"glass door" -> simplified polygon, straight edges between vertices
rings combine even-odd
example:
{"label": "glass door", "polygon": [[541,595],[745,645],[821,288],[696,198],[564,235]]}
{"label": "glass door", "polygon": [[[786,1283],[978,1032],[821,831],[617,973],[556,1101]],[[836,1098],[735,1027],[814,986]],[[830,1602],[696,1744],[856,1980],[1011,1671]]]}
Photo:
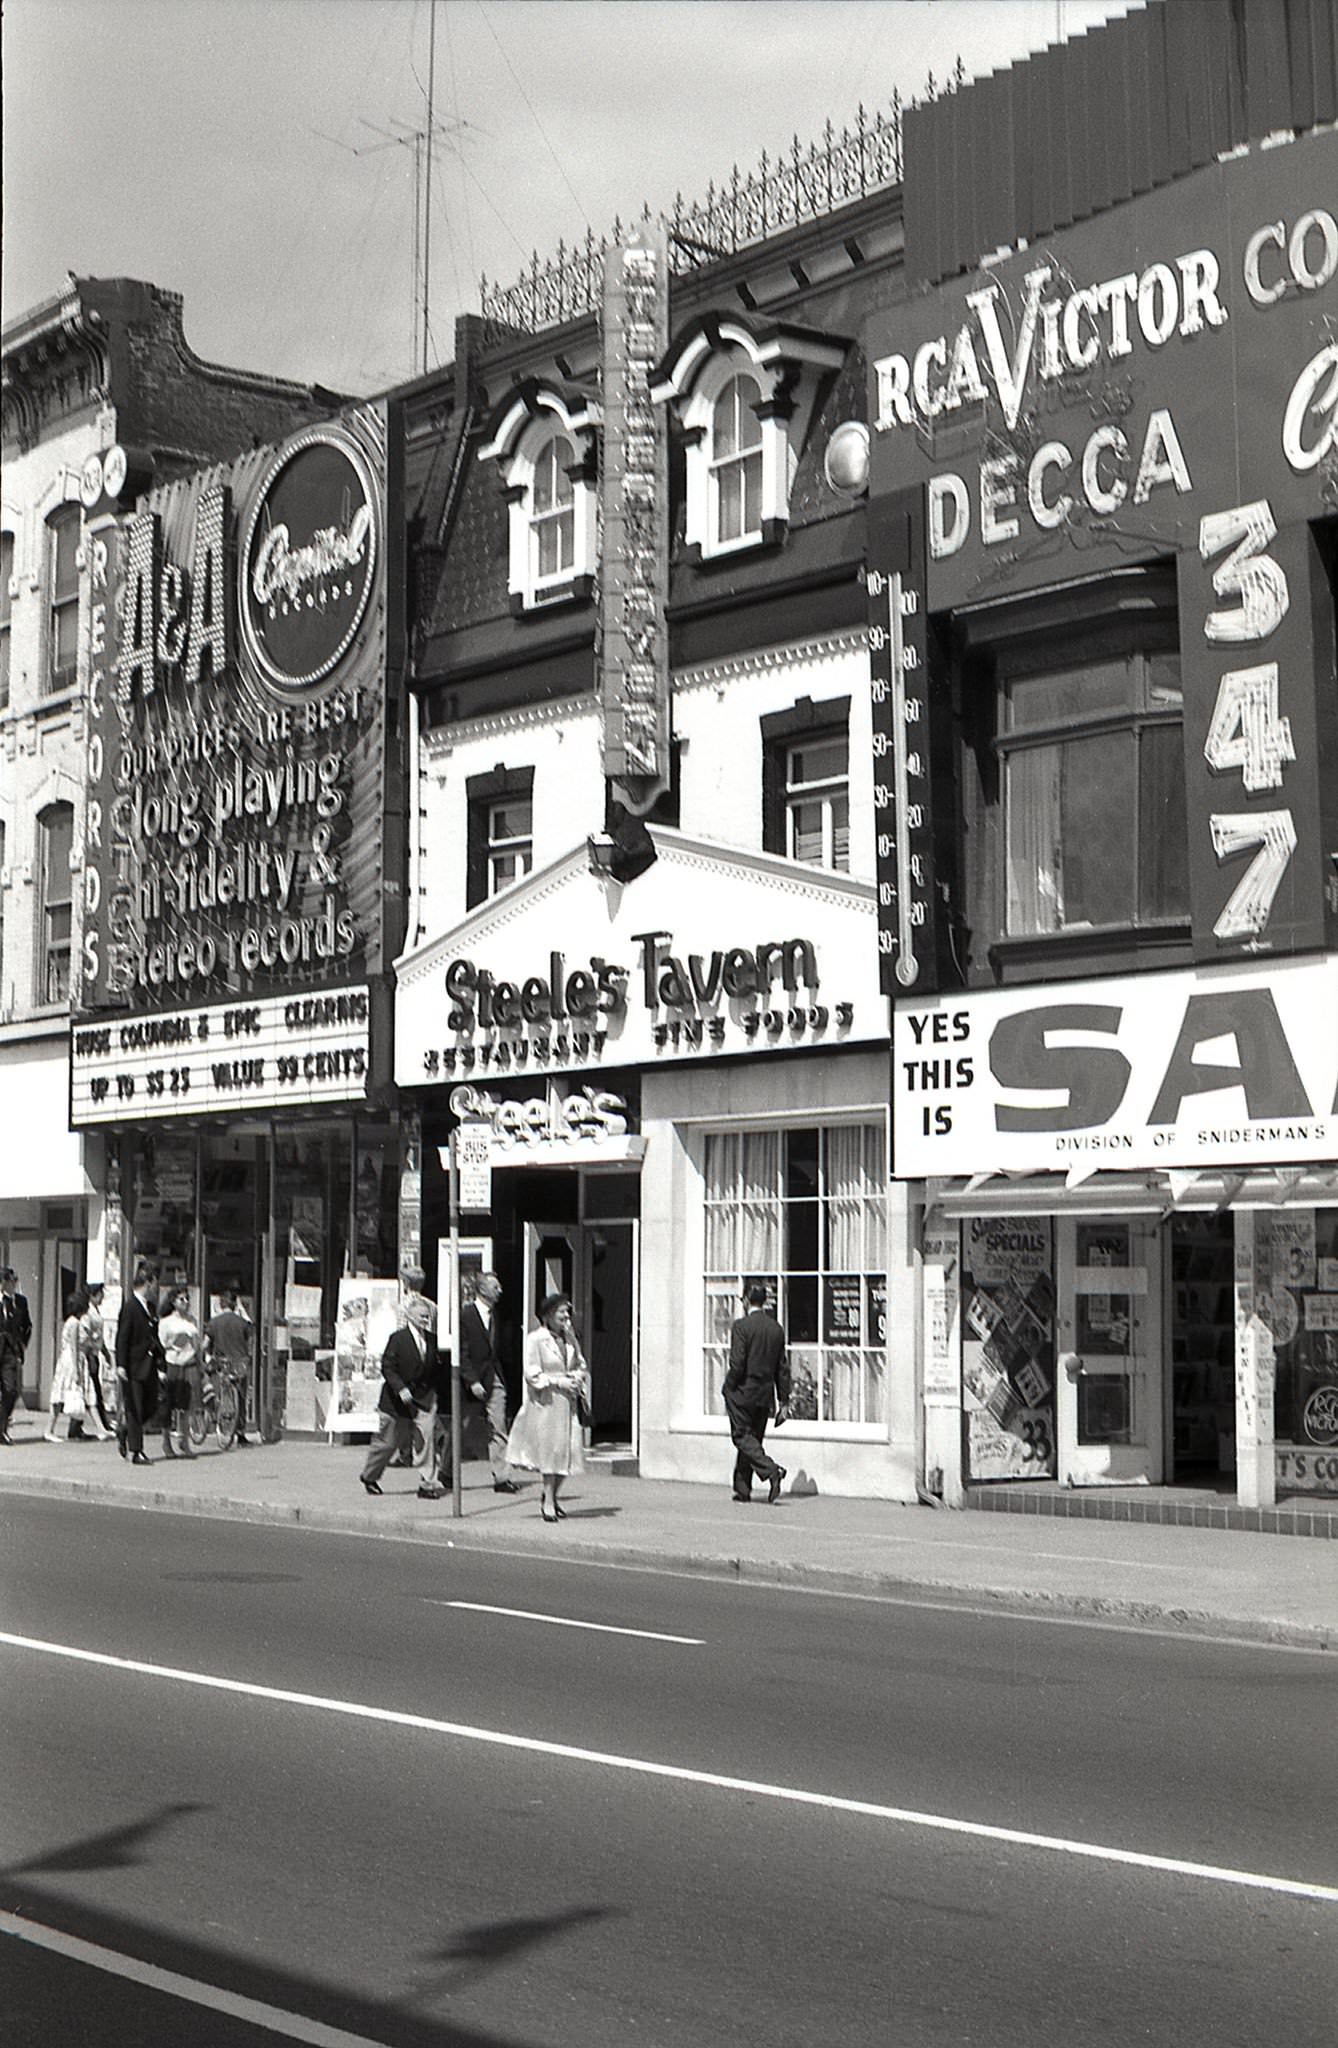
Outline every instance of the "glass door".
{"label": "glass door", "polygon": [[1164,1477],[1164,1426],[1161,1257],[1161,1234],[1153,1219],[1057,1219],[1058,1441],[1059,1479],[1071,1483],[1161,1483]]}

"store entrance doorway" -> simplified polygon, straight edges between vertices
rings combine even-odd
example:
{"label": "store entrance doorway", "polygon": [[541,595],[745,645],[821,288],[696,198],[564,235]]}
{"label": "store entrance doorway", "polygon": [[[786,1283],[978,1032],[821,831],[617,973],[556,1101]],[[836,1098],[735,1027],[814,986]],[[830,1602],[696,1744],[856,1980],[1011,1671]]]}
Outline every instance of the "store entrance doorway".
{"label": "store entrance doorway", "polygon": [[1162,1236],[1155,1218],[1063,1218],[1056,1221],[1058,1366],[1057,1377],[1058,1477],[1067,1484],[1163,1482],[1165,1477],[1165,1426],[1162,1259]]}
{"label": "store entrance doorway", "polygon": [[603,1221],[589,1224],[526,1222],[524,1329],[536,1327],[539,1304],[547,1294],[561,1292],[571,1296],[575,1325],[590,1369],[592,1392],[591,1444],[629,1446],[635,1442],[633,1336],[636,1325],[635,1277],[637,1224],[630,1221]]}

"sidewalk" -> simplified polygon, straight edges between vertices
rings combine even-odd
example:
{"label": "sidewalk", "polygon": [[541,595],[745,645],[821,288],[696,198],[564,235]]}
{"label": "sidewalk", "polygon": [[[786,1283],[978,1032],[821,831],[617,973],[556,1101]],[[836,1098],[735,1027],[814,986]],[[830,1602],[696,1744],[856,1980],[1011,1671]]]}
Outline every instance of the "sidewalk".
{"label": "sidewalk", "polygon": [[53,1497],[523,1555],[549,1556],[811,1590],[1146,1625],[1260,1642],[1338,1650],[1338,1556],[1332,1543],[1233,1531],[1015,1515],[958,1513],[884,1502],[786,1493],[777,1507],[736,1505],[729,1496],[728,1446],[723,1444],[720,1487],[617,1476],[597,1463],[563,1490],[569,1517],[556,1529],[539,1520],[537,1480],[514,1496],[494,1494],[486,1462],[465,1464],[461,1518],[452,1518],[450,1496],[435,1502],[417,1499],[418,1473],[391,1468],[383,1499],[368,1498],[357,1483],[363,1449],[300,1438],[221,1453],[211,1446],[189,1462],[164,1460],[155,1439],[148,1468],[121,1461],[113,1443],[45,1443],[46,1416],[19,1410],[11,1421],[12,1448],[0,1447],[0,1496]]}

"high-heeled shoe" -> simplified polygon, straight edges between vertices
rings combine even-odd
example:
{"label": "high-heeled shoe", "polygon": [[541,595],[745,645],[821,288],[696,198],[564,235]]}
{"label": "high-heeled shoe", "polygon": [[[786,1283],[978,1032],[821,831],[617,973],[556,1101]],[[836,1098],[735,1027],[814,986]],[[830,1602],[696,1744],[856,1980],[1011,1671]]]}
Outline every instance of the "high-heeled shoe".
{"label": "high-heeled shoe", "polygon": [[553,1507],[554,1518],[560,1520],[566,1518],[566,1512],[555,1500]]}
{"label": "high-heeled shoe", "polygon": [[540,1511],[542,1520],[547,1523],[555,1523],[560,1517],[560,1511],[555,1508],[551,1509],[547,1503],[541,1502]]}

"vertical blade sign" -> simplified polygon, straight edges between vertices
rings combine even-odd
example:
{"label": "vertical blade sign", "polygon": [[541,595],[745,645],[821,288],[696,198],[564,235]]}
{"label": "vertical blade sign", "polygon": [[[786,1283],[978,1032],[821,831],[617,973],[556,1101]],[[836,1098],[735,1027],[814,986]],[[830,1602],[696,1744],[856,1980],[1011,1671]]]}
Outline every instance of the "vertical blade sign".
{"label": "vertical blade sign", "polygon": [[667,257],[664,234],[648,229],[643,240],[612,247],[606,252],[603,318],[603,388],[604,446],[599,499],[600,526],[599,682],[606,776],[629,811],[643,815],[670,780],[670,689],[665,612],[668,570],[667,495],[667,429],[663,411],[650,397],[649,374],[668,345]]}

